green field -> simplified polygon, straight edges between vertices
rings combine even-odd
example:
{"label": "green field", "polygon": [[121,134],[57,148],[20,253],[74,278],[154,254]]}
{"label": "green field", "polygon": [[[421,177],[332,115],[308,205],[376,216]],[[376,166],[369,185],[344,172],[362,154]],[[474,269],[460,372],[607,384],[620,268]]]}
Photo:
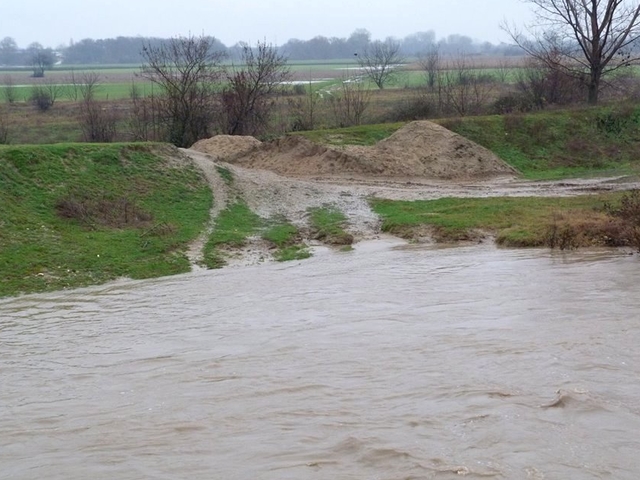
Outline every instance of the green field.
{"label": "green field", "polygon": [[[118,100],[130,98],[131,93],[132,83],[106,83],[97,87],[94,98],[97,100]],[[34,85],[19,85],[14,87],[16,94],[16,102],[28,102],[32,94]],[[56,84],[57,88],[57,96],[56,101],[64,102],[71,101],[68,91],[69,86],[65,84]],[[142,96],[150,95],[153,90],[154,90],[150,82],[136,82],[135,84]],[[7,87],[0,85],[0,101],[6,96],[4,91]],[[44,88],[52,88],[48,86]],[[155,91],[158,91],[156,86]]]}

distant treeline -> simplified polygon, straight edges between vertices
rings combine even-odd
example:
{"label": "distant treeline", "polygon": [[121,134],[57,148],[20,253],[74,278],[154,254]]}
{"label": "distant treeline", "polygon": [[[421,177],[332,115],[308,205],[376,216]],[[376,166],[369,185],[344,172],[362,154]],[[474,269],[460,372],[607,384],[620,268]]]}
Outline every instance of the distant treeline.
{"label": "distant treeline", "polygon": [[[522,50],[514,45],[502,44],[496,45],[489,42],[476,42],[472,38],[462,35],[452,35],[438,40],[434,31],[414,33],[401,39],[392,39],[400,45],[401,54],[410,57],[415,57],[437,47],[442,54],[481,54],[522,55]],[[373,41],[370,32],[364,29],[357,29],[347,38],[342,38],[317,36],[309,40],[291,39],[279,48],[292,60],[315,60],[348,58],[357,53],[363,52]]]}
{"label": "distant treeline", "polygon": [[[168,39],[148,37],[120,37],[108,39],[85,39],[57,49],[44,48],[36,42],[23,49],[19,48],[13,38],[5,37],[0,43],[0,66],[30,65],[34,50],[42,49],[54,53],[58,62],[69,65],[139,64],[142,60],[141,51],[144,45],[157,46]],[[357,29],[347,38],[317,36],[309,40],[291,39],[279,47],[282,53],[292,60],[327,60],[347,58],[364,51],[373,41],[370,32],[365,29]],[[400,44],[402,53],[407,56],[414,57],[437,46],[442,54],[453,53],[507,55],[520,55],[522,50],[512,45],[504,44],[495,45],[489,42],[478,42],[464,35],[452,35],[438,40],[434,31],[428,31],[411,34],[402,39],[394,39]],[[212,37],[216,49],[224,52],[232,59],[237,58],[241,43],[228,47],[218,40]]]}

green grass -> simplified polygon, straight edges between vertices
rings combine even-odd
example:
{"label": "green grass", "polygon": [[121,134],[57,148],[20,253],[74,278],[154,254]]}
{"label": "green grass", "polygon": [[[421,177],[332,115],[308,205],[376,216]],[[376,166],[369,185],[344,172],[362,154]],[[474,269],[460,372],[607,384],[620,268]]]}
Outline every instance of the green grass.
{"label": "green grass", "polygon": [[[187,272],[191,269],[185,253],[187,244],[197,237],[207,219],[212,200],[211,192],[197,170],[190,166],[172,167],[162,156],[172,154],[168,147],[149,144],[60,144],[56,145],[0,147],[0,292],[2,296],[97,284],[121,277],[144,278]],[[76,218],[61,218],[55,207],[65,198],[73,198],[92,203],[110,204],[125,199],[131,207],[147,213],[151,218],[144,222],[114,225],[94,219],[86,221]]]}
{"label": "green grass", "polygon": [[218,173],[223,180],[227,185],[231,185],[232,184],[234,179],[233,176],[232,172],[227,168],[226,167],[216,166],[216,169]]}
{"label": "green grass", "polygon": [[[130,98],[132,82],[126,82],[124,83],[105,83],[98,86],[95,93],[95,99],[100,100],[118,100]],[[14,87],[17,102],[21,103],[28,102],[33,90],[33,85],[18,85]],[[141,96],[149,96],[153,91],[158,92],[157,86],[154,90],[149,82],[136,82],[136,86]],[[60,86],[56,102],[67,102],[72,100],[69,97],[65,86]],[[5,97],[5,91],[6,87],[0,84],[0,101],[4,101]]]}
{"label": "green grass", "polygon": [[602,212],[605,202],[614,203],[620,198],[620,194],[611,194],[562,198],[519,197],[473,198],[446,198],[430,201],[397,201],[374,199],[370,201],[373,210],[383,218],[382,230],[409,239],[422,236],[425,226],[430,227],[429,234],[439,241],[452,242],[476,239],[478,230],[495,234],[498,243],[507,246],[540,246],[546,244],[549,228],[559,216],[567,215],[588,222],[597,219],[606,221]]}
{"label": "green grass", "polygon": [[252,212],[246,204],[242,202],[236,202],[228,207],[219,214],[216,220],[215,227],[204,248],[204,263],[209,268],[219,268],[225,265],[225,261],[223,255],[220,250],[221,247],[234,248],[242,247],[245,243],[247,238],[256,234],[263,225],[263,221],[259,216]]}
{"label": "green grass", "polygon": [[262,233],[262,238],[274,244],[278,247],[283,247],[290,244],[295,241],[296,238],[299,234],[298,229],[292,224],[286,222],[284,223],[279,223],[270,227]]}
{"label": "green grass", "polygon": [[239,201],[231,205],[221,212],[217,218],[215,228],[204,248],[204,264],[209,268],[220,268],[226,264],[225,255],[225,249],[232,249],[244,246],[248,237],[258,235],[275,246],[276,250],[273,255],[276,261],[288,261],[309,258],[311,254],[304,244],[299,243],[300,239],[300,233],[296,227],[281,218],[266,220],[261,218],[249,209],[245,203]]}
{"label": "green grass", "polygon": [[280,219],[276,224],[273,225],[263,232],[262,238],[274,244],[277,248],[274,257],[277,261],[284,261],[299,260],[309,258],[311,254],[307,247],[303,244],[299,243],[300,233],[298,229],[293,225]]}
{"label": "green grass", "polygon": [[337,245],[348,245],[353,243],[353,236],[346,232],[345,228],[347,224],[347,217],[339,210],[332,206],[328,206],[320,208],[313,208],[309,210],[309,217],[312,230],[316,239],[324,241],[326,243]]}

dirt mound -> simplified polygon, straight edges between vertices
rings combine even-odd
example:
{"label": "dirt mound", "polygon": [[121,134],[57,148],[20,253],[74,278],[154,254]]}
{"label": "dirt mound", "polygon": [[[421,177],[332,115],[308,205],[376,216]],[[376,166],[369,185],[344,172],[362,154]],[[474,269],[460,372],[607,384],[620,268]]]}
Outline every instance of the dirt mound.
{"label": "dirt mound", "polygon": [[339,148],[316,144],[300,136],[287,136],[262,145],[246,154],[237,155],[232,162],[244,167],[270,170],[282,175],[305,176],[328,175],[355,175],[397,177],[419,177],[449,179],[473,178],[516,174],[517,172],[488,150],[436,124],[426,121],[417,121],[407,125],[386,139],[371,147],[350,146]]}
{"label": "dirt mound", "polygon": [[374,164],[365,156],[350,153],[315,143],[301,136],[293,135],[279,138],[273,141],[266,143],[246,155],[239,155],[230,162],[244,167],[270,170],[282,175],[304,176],[313,175],[358,174],[381,175],[385,174],[383,166]]}
{"label": "dirt mound", "polygon": [[517,174],[516,170],[504,162],[491,151],[437,124],[427,121],[416,121],[408,124],[366,151],[361,147],[347,147],[348,151],[367,155],[377,163],[383,163],[390,175],[413,175],[443,179],[480,177]]}
{"label": "dirt mound", "polygon": [[242,136],[218,135],[207,139],[201,140],[192,145],[191,149],[208,154],[221,160],[240,155],[244,155],[263,143],[251,136]]}

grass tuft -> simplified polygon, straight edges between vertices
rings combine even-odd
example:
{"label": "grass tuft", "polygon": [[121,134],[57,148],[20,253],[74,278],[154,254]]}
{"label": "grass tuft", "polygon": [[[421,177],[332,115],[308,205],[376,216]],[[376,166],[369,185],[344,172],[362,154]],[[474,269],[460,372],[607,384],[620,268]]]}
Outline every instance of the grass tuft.
{"label": "grass tuft", "polygon": [[278,248],[273,257],[278,261],[284,261],[299,260],[309,258],[311,254],[307,247],[300,242],[300,232],[295,226],[283,220],[275,220],[278,222],[262,233],[262,238],[272,243]]}
{"label": "grass tuft", "polygon": [[244,202],[237,202],[229,206],[218,215],[215,223],[215,227],[208,240],[204,248],[204,264],[209,268],[219,268],[225,265],[224,257],[220,249],[222,247],[235,248],[239,248],[245,245],[247,238],[256,234],[263,225],[263,220],[253,212],[249,208]]}
{"label": "grass tuft", "polygon": [[347,223],[347,218],[341,211],[334,207],[328,206],[320,208],[313,208],[309,210],[309,214],[312,232],[316,240],[320,240],[326,243],[334,245],[351,245],[354,240],[353,236],[345,231]]}
{"label": "grass tuft", "polygon": [[227,185],[231,185],[233,182],[234,178],[232,173],[228,168],[219,166],[216,166],[216,170],[223,180]]}

